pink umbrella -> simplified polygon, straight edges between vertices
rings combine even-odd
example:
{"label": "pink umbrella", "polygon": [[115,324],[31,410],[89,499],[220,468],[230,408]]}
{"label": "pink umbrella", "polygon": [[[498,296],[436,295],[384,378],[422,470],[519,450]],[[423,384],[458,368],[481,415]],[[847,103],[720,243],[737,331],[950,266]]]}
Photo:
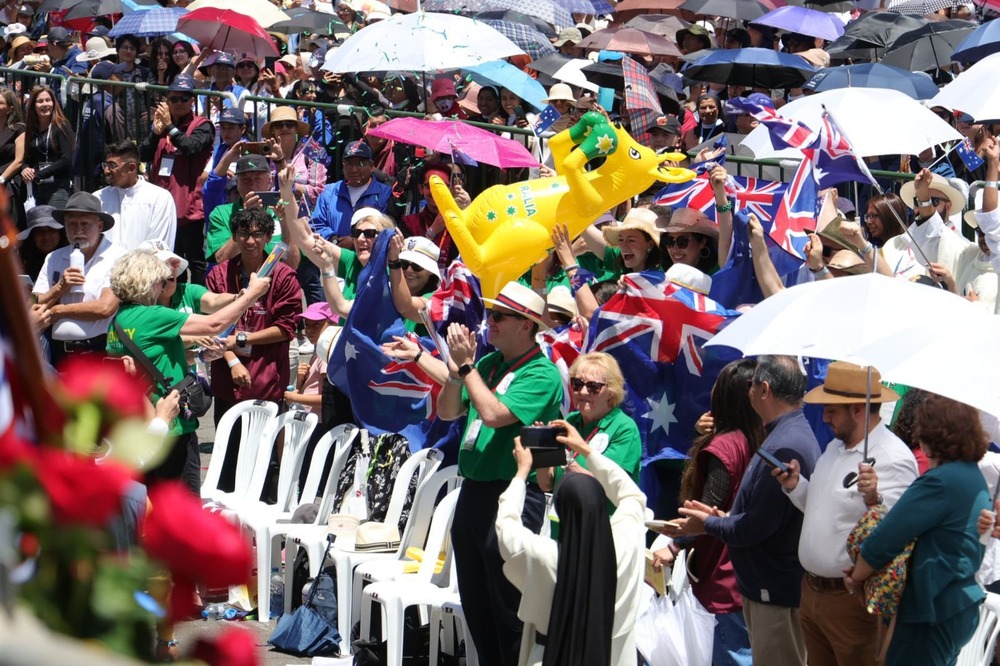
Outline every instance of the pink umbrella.
{"label": "pink umbrella", "polygon": [[461,163],[463,157],[504,168],[521,167],[536,167],[540,164],[521,143],[500,136],[492,132],[456,120],[432,121],[411,117],[404,117],[391,120],[369,131],[371,135],[412,145],[422,146],[443,154],[452,155],[455,160]]}
{"label": "pink umbrella", "polygon": [[200,43],[202,50],[206,48],[233,53],[251,53],[261,55],[279,55],[273,39],[252,17],[230,10],[211,7],[203,7],[189,12],[178,20],[177,30]]}

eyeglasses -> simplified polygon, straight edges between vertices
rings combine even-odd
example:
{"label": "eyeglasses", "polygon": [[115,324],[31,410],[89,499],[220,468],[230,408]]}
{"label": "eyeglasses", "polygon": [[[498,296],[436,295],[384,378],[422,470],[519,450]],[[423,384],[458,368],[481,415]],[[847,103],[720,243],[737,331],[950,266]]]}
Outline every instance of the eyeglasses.
{"label": "eyeglasses", "polygon": [[600,393],[607,384],[605,382],[585,381],[579,378],[570,378],[570,384],[573,391],[582,392],[583,388],[586,387],[588,393],[593,394]]}
{"label": "eyeglasses", "polygon": [[298,122],[289,120],[287,121],[275,121],[271,123],[272,128],[277,129],[283,129],[298,128]]}
{"label": "eyeglasses", "polygon": [[126,161],[121,163],[117,163],[109,160],[101,164],[102,168],[109,170],[115,170],[123,166],[136,163],[132,161]]}
{"label": "eyeglasses", "polygon": [[234,234],[234,237],[244,240],[251,238],[256,241],[263,240],[265,236],[264,232],[259,231],[253,232],[243,231],[239,231]]}
{"label": "eyeglasses", "polygon": [[351,229],[351,238],[357,239],[363,235],[366,239],[374,239],[379,233],[377,229]]}
{"label": "eyeglasses", "polygon": [[167,98],[168,102],[173,103],[186,103],[191,101],[192,97],[188,96],[168,96]]}
{"label": "eyeglasses", "polygon": [[487,317],[498,323],[507,318],[520,319],[524,319],[524,317],[515,313],[506,313],[491,309],[486,311]]}
{"label": "eyeglasses", "polygon": [[412,262],[404,260],[400,260],[400,266],[402,270],[406,270],[411,269],[415,272],[421,272],[425,270],[424,268]]}
{"label": "eyeglasses", "polygon": [[664,247],[669,248],[676,246],[682,250],[687,249],[691,241],[690,236],[682,236],[676,239],[667,235],[663,240]]}
{"label": "eyeglasses", "polygon": [[866,213],[865,218],[864,218],[866,221],[876,219],[880,219],[880,215],[876,213]]}

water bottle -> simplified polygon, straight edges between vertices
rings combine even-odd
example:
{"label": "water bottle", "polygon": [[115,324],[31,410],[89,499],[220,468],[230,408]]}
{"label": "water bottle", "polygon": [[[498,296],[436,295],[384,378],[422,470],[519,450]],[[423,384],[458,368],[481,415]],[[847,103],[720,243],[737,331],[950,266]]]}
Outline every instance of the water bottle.
{"label": "water bottle", "polygon": [[[75,244],[73,250],[70,254],[69,261],[69,267],[78,269],[82,272],[84,270],[85,260],[84,256],[81,250],[79,244]],[[81,294],[85,291],[82,285],[75,285],[70,288],[70,293],[75,294]]]}
{"label": "water bottle", "polygon": [[278,619],[283,613],[284,603],[284,579],[277,566],[272,569],[272,575],[270,581],[270,619]]}
{"label": "water bottle", "polygon": [[211,604],[205,607],[202,612],[202,618],[206,620],[217,620],[223,618],[225,614],[225,604],[219,603]]}

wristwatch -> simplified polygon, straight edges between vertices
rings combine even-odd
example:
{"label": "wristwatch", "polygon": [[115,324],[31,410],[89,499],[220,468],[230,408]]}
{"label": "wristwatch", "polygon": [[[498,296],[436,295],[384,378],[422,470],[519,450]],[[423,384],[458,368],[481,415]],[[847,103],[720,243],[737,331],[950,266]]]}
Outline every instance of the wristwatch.
{"label": "wristwatch", "polygon": [[458,368],[458,373],[459,377],[463,378],[472,372],[475,368],[474,364],[467,363],[462,365]]}
{"label": "wristwatch", "polygon": [[248,339],[247,332],[242,331],[236,334],[236,345],[242,348],[247,346]]}

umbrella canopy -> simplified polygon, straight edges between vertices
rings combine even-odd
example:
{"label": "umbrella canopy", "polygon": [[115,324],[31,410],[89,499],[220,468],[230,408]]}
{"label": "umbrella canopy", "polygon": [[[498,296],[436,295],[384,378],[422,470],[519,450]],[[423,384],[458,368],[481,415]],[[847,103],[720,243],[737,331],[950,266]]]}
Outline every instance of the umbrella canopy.
{"label": "umbrella canopy", "polygon": [[456,149],[475,160],[503,168],[526,167],[536,167],[538,163],[521,143],[501,137],[495,133],[458,121],[431,121],[410,117],[393,119],[368,131],[372,135],[412,145],[421,146],[449,155]]}
{"label": "umbrella canopy", "polygon": [[[602,62],[588,64],[582,68],[582,72],[595,84],[620,90],[624,90],[624,77],[622,65],[622,60]],[[675,91],[655,78],[651,77],[651,82],[661,104],[662,110],[667,113],[677,115],[680,110],[680,104]]]}
{"label": "umbrella canopy", "polygon": [[336,16],[304,7],[299,7],[285,11],[289,19],[274,23],[269,27],[270,31],[290,34],[304,32],[308,32],[315,35],[326,35],[346,38],[351,34],[349,30]]}
{"label": "umbrella canopy", "polygon": [[980,121],[1000,119],[1000,86],[996,86],[996,74],[1000,69],[1000,52],[984,58],[961,74],[953,81],[949,83],[931,100],[930,104],[950,109],[959,109]]}
{"label": "umbrella canopy", "polygon": [[865,63],[856,65],[831,67],[822,69],[803,85],[803,89],[820,92],[842,88],[877,88],[897,90],[914,99],[929,99],[938,94],[938,88],[929,75],[922,72],[913,72],[879,63]]}
{"label": "umbrella canopy", "polygon": [[272,37],[250,16],[230,10],[213,7],[202,7],[188,12],[178,20],[177,30],[200,42],[203,49],[213,49],[218,51],[239,52],[278,56],[279,54]]}
{"label": "umbrella canopy", "polygon": [[773,27],[791,32],[824,39],[830,41],[837,40],[844,32],[844,26],[840,19],[829,13],[795,6],[786,6],[773,10],[752,23]]}
{"label": "umbrella canopy", "polygon": [[594,63],[587,59],[568,59],[550,76],[555,80],[570,84],[593,92],[597,92],[599,86],[595,83],[590,81],[589,76],[582,70],[589,67]]}
{"label": "umbrella canopy", "polygon": [[[71,4],[64,4],[63,7],[70,7],[64,16],[64,20],[70,20],[84,18],[92,18],[96,16],[107,16],[115,14],[123,14],[131,10],[130,4],[125,4],[120,0],[73,0]],[[131,4],[143,7],[157,7],[155,0],[133,0]]]}
{"label": "umbrella canopy", "polygon": [[838,50],[843,51],[853,49],[869,48],[884,49],[891,47],[902,34],[917,29],[929,22],[919,17],[889,12],[869,12],[851,22],[845,27],[844,34],[838,42],[837,49],[832,45],[826,50],[832,54]]}
{"label": "umbrella canopy", "polygon": [[178,19],[188,13],[187,9],[176,7],[163,8],[159,7],[154,7],[146,10],[132,12],[126,15],[109,31],[108,35],[114,38],[125,35],[133,35],[139,37],[147,37],[158,36],[176,32]]}
{"label": "umbrella canopy", "polygon": [[953,61],[965,63],[974,63],[994,53],[1000,52],[1000,21],[992,20],[981,25],[967,36],[956,48],[952,56]]}
{"label": "umbrella canopy", "polygon": [[1000,326],[991,315],[962,298],[943,290],[876,274],[865,274],[797,285],[768,298],[735,320],[705,345],[734,347],[748,356],[764,354],[783,354],[848,361],[877,367],[884,380],[898,382],[936,392],[995,414],[1000,410],[1000,385],[989,379],[994,376],[991,370],[1000,371],[1000,353],[989,352],[989,369],[981,362],[983,345],[967,345],[965,362],[956,362],[958,352],[946,351],[940,341],[951,331],[964,330],[986,335],[990,332],[1000,332]]}
{"label": "umbrella canopy", "polygon": [[510,40],[485,23],[453,14],[419,12],[414,14],[398,15],[366,27],[350,37],[338,48],[329,52],[321,69],[333,72],[360,72],[394,70],[407,70],[424,72],[468,67],[514,55],[523,55],[523,51]]}
{"label": "umbrella canopy", "polygon": [[858,8],[854,0],[788,0],[787,5],[799,6],[829,13],[838,13],[851,12]]}
{"label": "umbrella canopy", "polygon": [[752,87],[779,88],[799,87],[815,73],[816,68],[800,56],[777,52],[770,49],[756,48],[745,48],[714,51],[710,52],[690,65],[682,71],[682,75],[695,80]]}
{"label": "umbrella canopy", "polygon": [[931,22],[915,30],[905,33],[898,38],[892,47],[884,56],[882,60],[884,64],[896,66],[911,71],[926,71],[949,65],[952,61],[952,55],[958,45],[977,27],[975,23],[961,20],[947,20],[938,22]]}
{"label": "umbrella canopy", "polygon": [[675,43],[659,35],[625,26],[621,26],[598,31],[583,39],[577,46],[582,49],[595,50],[603,49],[643,55],[660,56],[678,56],[682,55]]}
{"label": "umbrella canopy", "polygon": [[573,13],[596,15],[611,14],[614,10],[614,6],[603,0],[560,0],[560,5],[564,7]]}
{"label": "umbrella canopy", "polygon": [[541,101],[546,98],[547,94],[543,86],[519,68],[505,61],[492,61],[464,69],[471,73],[473,81],[482,84],[495,85],[513,92],[537,109],[545,108],[545,103]]}
{"label": "umbrella canopy", "polygon": [[[526,68],[534,70],[551,78],[567,63],[575,59],[557,52],[526,64]],[[589,64],[590,60],[582,62],[581,66]]]}
{"label": "umbrella canopy", "polygon": [[537,18],[554,25],[571,26],[575,24],[569,11],[564,7],[551,0],[426,0],[420,4],[423,11],[432,12],[473,14],[478,15],[485,12],[507,12],[511,11]]}
{"label": "umbrella canopy", "polygon": [[924,15],[930,14],[942,9],[952,9],[957,3],[953,0],[891,0],[888,5],[887,11],[896,12],[903,14]]}
{"label": "umbrella canopy", "polygon": [[753,21],[765,15],[771,9],[754,0],[687,0],[677,8],[697,14]]}
{"label": "umbrella canopy", "polygon": [[676,32],[689,26],[689,23],[673,16],[660,14],[646,14],[637,16],[629,20],[625,24],[626,26],[657,34],[664,37],[669,40],[676,41]]}
{"label": "umbrella canopy", "polygon": [[[802,97],[781,108],[780,115],[791,120],[797,120],[812,128],[819,128],[824,108],[829,111],[853,146],[855,154],[862,157],[905,154],[917,155],[928,147],[963,138],[956,130],[922,104],[898,91],[870,88],[841,88]],[[752,131],[743,142],[759,158],[770,156],[776,152],[771,146],[767,127],[760,126]]]}
{"label": "umbrella canopy", "polygon": [[624,0],[615,6],[615,13],[624,14],[634,12],[640,12],[653,11],[661,13],[671,11],[678,11],[679,6],[686,0]]}
{"label": "umbrella canopy", "polygon": [[541,19],[512,10],[502,11],[486,11],[475,15],[475,18],[490,21],[499,21],[521,25],[540,33],[549,38],[553,38],[557,36],[557,32],[552,25]]}
{"label": "umbrella canopy", "polygon": [[196,0],[186,7],[191,11],[204,8],[232,9],[238,7],[239,12],[254,19],[262,27],[267,28],[278,22],[288,20],[289,16],[267,0],[239,0],[235,2],[231,0]]}
{"label": "umbrella canopy", "polygon": [[531,27],[519,23],[497,20],[485,20],[484,22],[512,41],[534,60],[556,53],[556,49],[545,35]]}

